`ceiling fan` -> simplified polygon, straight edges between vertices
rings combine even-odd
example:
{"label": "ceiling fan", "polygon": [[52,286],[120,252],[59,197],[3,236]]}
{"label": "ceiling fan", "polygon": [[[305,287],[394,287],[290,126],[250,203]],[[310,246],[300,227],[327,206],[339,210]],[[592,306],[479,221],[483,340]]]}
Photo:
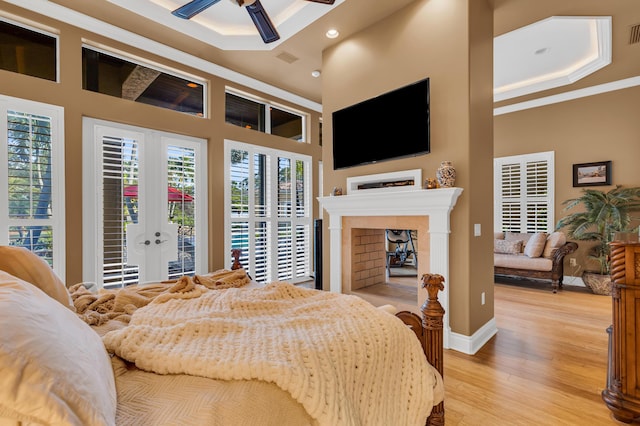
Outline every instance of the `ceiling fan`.
{"label": "ceiling fan", "polygon": [[[275,27],[260,2],[260,0],[231,0],[240,6],[244,6],[249,14],[265,44],[270,43],[279,39],[280,37]],[[183,19],[190,19],[194,16],[200,13],[209,7],[219,2],[221,0],[193,0],[188,3],[172,11],[172,14]],[[334,5],[335,0],[306,0],[329,5]]]}

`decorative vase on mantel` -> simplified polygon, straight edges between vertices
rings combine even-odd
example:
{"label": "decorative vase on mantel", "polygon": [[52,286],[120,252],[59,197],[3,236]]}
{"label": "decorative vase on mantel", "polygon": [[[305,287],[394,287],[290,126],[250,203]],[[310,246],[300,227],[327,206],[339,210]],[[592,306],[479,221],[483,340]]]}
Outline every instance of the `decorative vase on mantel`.
{"label": "decorative vase on mantel", "polygon": [[449,187],[455,187],[456,170],[450,161],[442,161],[439,167],[436,171],[436,177],[440,186],[444,188]]}

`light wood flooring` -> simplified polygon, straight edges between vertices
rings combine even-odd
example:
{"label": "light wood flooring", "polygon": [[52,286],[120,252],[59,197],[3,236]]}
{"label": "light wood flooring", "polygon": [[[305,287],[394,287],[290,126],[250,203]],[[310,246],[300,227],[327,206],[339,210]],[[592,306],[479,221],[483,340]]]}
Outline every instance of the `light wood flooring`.
{"label": "light wood flooring", "polygon": [[419,281],[415,267],[411,266],[406,266],[401,268],[391,268],[391,272],[386,283],[373,285],[360,290],[352,291],[352,294],[358,295],[376,306],[387,304],[393,304],[399,310],[409,310],[419,314],[417,292]]}
{"label": "light wood flooring", "polygon": [[[452,350],[444,350],[446,425],[624,425],[612,418],[600,395],[606,383],[607,348],[608,340],[606,329],[611,324],[611,301],[610,297],[591,294],[585,289],[566,286],[564,290],[554,295],[547,285],[495,284],[495,318],[499,332],[476,355],[468,355]],[[380,296],[394,290],[395,285],[382,285],[372,291]],[[415,276],[405,282],[405,287],[411,287],[416,280]]]}

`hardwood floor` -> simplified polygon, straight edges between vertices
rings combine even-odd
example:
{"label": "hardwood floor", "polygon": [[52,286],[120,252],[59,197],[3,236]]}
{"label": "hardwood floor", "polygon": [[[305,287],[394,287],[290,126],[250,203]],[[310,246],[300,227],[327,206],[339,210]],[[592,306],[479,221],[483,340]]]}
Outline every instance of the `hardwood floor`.
{"label": "hardwood floor", "polygon": [[[600,396],[606,382],[608,336],[606,330],[612,319],[610,296],[595,295],[586,289],[567,285],[557,294],[551,293],[549,285],[539,284],[528,285],[517,279],[510,284],[496,283],[494,289],[494,310],[498,333],[474,355],[468,355],[452,350],[444,350],[444,365],[446,425],[519,426],[535,425],[554,426],[592,426],[625,425],[613,418]],[[400,307],[416,298],[417,277],[390,277],[389,282],[354,292],[376,305],[390,303]],[[632,425],[640,425],[639,420]]]}
{"label": "hardwood floor", "polygon": [[495,284],[495,316],[499,332],[479,352],[472,356],[451,350],[444,350],[446,425],[623,425],[613,418],[599,395],[605,386],[608,338],[605,329],[611,324],[611,298],[568,288],[554,295],[546,288],[529,288],[517,285]]}
{"label": "hardwood floor", "polygon": [[417,290],[420,281],[414,266],[407,266],[402,268],[392,268],[392,272],[388,278],[386,283],[373,285],[360,290],[353,291],[351,293],[359,296],[377,306],[385,304],[392,304],[399,310],[408,310],[420,314],[417,303]]}

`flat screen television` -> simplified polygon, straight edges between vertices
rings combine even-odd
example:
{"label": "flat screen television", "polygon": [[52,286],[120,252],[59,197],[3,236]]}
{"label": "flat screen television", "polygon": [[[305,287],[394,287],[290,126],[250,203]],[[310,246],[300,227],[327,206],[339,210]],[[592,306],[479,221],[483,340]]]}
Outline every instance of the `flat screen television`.
{"label": "flat screen television", "polygon": [[414,83],[380,95],[332,113],[333,135],[333,166],[335,170],[382,161],[430,153],[430,111],[429,78]]}

